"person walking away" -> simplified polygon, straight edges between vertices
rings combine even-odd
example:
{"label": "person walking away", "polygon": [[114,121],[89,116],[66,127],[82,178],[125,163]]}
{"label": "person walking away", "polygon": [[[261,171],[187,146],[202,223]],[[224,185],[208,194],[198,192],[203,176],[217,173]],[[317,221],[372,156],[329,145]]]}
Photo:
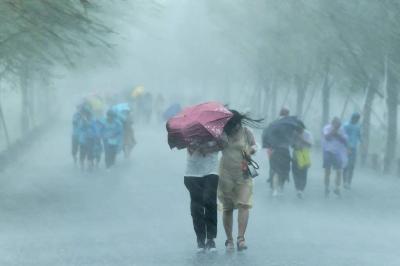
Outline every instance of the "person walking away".
{"label": "person walking away", "polygon": [[108,169],[115,164],[116,157],[119,149],[123,132],[123,128],[121,124],[117,118],[117,114],[110,109],[107,113],[106,121],[104,127],[103,139],[105,152],[105,160],[106,168]]}
{"label": "person walking away", "polygon": [[81,121],[81,108],[82,107],[78,106],[76,111],[73,116],[72,123],[72,140],[71,151],[75,166],[76,165],[78,161],[79,145],[79,139],[80,131],[79,133]]}
{"label": "person walking away", "polygon": [[88,170],[92,170],[93,168],[94,152],[95,130],[94,126],[94,122],[91,111],[88,107],[83,107],[81,114],[82,114],[79,125],[79,151],[80,167],[82,171],[85,170],[85,162],[88,161]]}
{"label": "person walking away", "polygon": [[351,118],[349,122],[344,126],[344,131],[348,139],[349,157],[347,166],[344,170],[343,175],[343,184],[345,189],[350,189],[351,187],[356,162],[357,154],[357,150],[358,146],[361,141],[361,129],[359,123],[361,117],[359,113],[354,113]]}
{"label": "person walking away", "polygon": [[163,114],[165,107],[165,100],[163,95],[159,93],[156,98],[154,102],[154,110],[156,117],[156,121],[158,122],[162,122],[163,120]]}
{"label": "person walking away", "polygon": [[291,127],[281,126],[281,122],[289,119],[297,121],[297,118],[289,116],[290,112],[289,109],[284,107],[280,112],[280,117],[264,130],[263,135],[263,148],[267,148],[267,154],[269,158],[270,172],[270,177],[268,181],[270,182],[272,191],[272,196],[275,197],[282,195],[285,182],[289,181],[289,178],[291,166],[290,146],[292,145],[294,132]]}
{"label": "person walking away", "polygon": [[227,239],[225,245],[228,251],[234,250],[233,231],[233,211],[238,208],[238,226],[237,249],[240,251],[247,249],[245,238],[245,233],[247,228],[249,217],[249,211],[252,207],[253,182],[247,171],[244,170],[243,165],[248,163],[243,156],[243,152],[247,156],[253,155],[256,151],[256,145],[254,137],[249,129],[245,125],[257,127],[262,120],[254,120],[245,115],[240,113],[235,110],[231,110],[233,116],[224,127],[224,131],[227,137],[220,162],[220,175],[218,191],[218,197],[223,206],[223,223]]}
{"label": "person walking away", "polygon": [[295,186],[297,193],[297,197],[301,199],[303,196],[304,190],[306,186],[307,182],[308,169],[311,165],[310,155],[310,151],[313,142],[311,133],[302,126],[296,135],[295,140],[293,147],[293,153],[292,172]]}
{"label": "person walking away", "polygon": [[153,108],[153,97],[151,93],[149,92],[147,92],[143,97],[143,104],[142,108],[144,122],[147,124],[150,124],[152,120]]}
{"label": "person walking away", "polygon": [[124,138],[123,143],[123,150],[125,158],[129,158],[132,150],[136,144],[136,142],[133,127],[133,117],[130,112],[128,114],[123,124],[123,131],[124,129],[123,138]]}
{"label": "person walking away", "polygon": [[184,179],[184,183],[190,194],[191,201],[190,206],[191,214],[194,228],[197,238],[198,251],[201,252],[205,250],[216,251],[215,239],[217,236],[217,192],[219,175],[218,177],[218,155],[220,148],[216,141],[211,141],[204,144],[192,144],[187,149],[187,158],[186,171]]}
{"label": "person walking away", "polygon": [[323,166],[325,170],[325,196],[328,197],[330,192],[330,178],[332,167],[336,172],[336,177],[334,193],[338,196],[340,196],[340,188],[343,169],[346,167],[348,161],[347,146],[347,139],[344,131],[341,126],[341,122],[339,118],[335,117],[330,124],[326,125],[323,130],[322,142],[323,150]]}
{"label": "person walking away", "polygon": [[104,132],[104,124],[100,119],[96,119],[94,122],[95,133],[94,140],[94,148],[93,146],[94,152],[93,150],[94,158],[94,165],[97,169],[98,168],[101,160],[101,156],[103,152],[102,135],[103,130]]}

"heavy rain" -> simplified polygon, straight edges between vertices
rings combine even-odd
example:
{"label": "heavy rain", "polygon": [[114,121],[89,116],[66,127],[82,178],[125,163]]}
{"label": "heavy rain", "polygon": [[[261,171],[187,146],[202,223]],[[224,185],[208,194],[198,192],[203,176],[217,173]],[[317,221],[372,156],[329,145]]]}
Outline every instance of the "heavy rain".
{"label": "heavy rain", "polygon": [[199,265],[346,266],[400,266],[400,211],[400,158],[398,154],[398,117],[400,74],[400,2],[395,0],[150,0],[0,0],[0,266]]}

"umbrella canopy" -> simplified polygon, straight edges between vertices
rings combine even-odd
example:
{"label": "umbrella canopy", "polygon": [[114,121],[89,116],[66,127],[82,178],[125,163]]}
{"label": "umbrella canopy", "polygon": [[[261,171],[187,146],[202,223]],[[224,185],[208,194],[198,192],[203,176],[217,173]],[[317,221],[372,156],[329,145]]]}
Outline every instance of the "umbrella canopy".
{"label": "umbrella canopy", "polygon": [[294,116],[289,116],[277,120],[271,123],[263,132],[262,137],[263,147],[265,148],[284,147],[288,147],[292,144],[295,131],[300,130],[298,129],[304,128],[303,122]]}
{"label": "umbrella canopy", "polygon": [[120,112],[129,111],[131,110],[129,103],[120,103],[115,105],[110,108],[116,112]]}
{"label": "umbrella canopy", "polygon": [[163,114],[163,117],[165,121],[166,121],[178,114],[178,113],[182,111],[181,105],[179,103],[175,103],[168,107]]}
{"label": "umbrella canopy", "polygon": [[225,106],[217,102],[208,102],[187,108],[186,108],[167,122],[168,140],[171,149],[175,147],[179,149],[182,149],[193,143],[200,143],[220,138],[223,132],[223,130],[226,124],[233,115]]}
{"label": "umbrella canopy", "polygon": [[141,85],[136,87],[132,90],[131,95],[134,98],[136,98],[144,94],[145,90],[144,86]]}
{"label": "umbrella canopy", "polygon": [[111,110],[114,111],[117,116],[120,120],[124,122],[128,117],[129,112],[131,109],[129,104],[127,103],[120,103],[111,107]]}
{"label": "umbrella canopy", "polygon": [[87,98],[86,97],[86,101],[90,106],[95,113],[100,113],[104,111],[105,107],[105,105],[101,97],[99,96],[92,96]]}

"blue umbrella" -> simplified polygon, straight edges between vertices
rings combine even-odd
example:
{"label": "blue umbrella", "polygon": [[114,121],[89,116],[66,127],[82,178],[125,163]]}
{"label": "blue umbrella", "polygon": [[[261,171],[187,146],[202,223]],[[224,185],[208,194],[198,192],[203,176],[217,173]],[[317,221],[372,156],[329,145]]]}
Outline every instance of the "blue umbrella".
{"label": "blue umbrella", "polygon": [[176,103],[167,108],[163,114],[163,117],[165,121],[166,121],[173,117],[179,113],[180,113],[182,109],[180,104],[178,103]]}
{"label": "blue umbrella", "polygon": [[129,103],[121,103],[114,105],[111,109],[116,112],[118,113],[126,111],[130,111],[131,109],[129,105]]}
{"label": "blue umbrella", "polygon": [[120,103],[111,107],[111,109],[117,116],[121,121],[122,122],[124,122],[127,118],[128,114],[131,110],[131,109],[128,103]]}

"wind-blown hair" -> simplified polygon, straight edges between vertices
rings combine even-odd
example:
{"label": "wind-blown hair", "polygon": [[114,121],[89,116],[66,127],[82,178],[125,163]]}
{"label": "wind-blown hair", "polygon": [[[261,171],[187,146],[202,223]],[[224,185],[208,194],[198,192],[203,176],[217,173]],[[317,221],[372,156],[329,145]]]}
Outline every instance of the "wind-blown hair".
{"label": "wind-blown hair", "polygon": [[263,126],[262,121],[263,123],[264,119],[255,119],[251,118],[248,114],[244,114],[239,112],[235,110],[230,109],[230,110],[233,114],[232,118],[227,123],[224,128],[224,132],[229,136],[233,134],[234,130],[239,123],[243,126],[248,126],[248,127],[261,129]]}

